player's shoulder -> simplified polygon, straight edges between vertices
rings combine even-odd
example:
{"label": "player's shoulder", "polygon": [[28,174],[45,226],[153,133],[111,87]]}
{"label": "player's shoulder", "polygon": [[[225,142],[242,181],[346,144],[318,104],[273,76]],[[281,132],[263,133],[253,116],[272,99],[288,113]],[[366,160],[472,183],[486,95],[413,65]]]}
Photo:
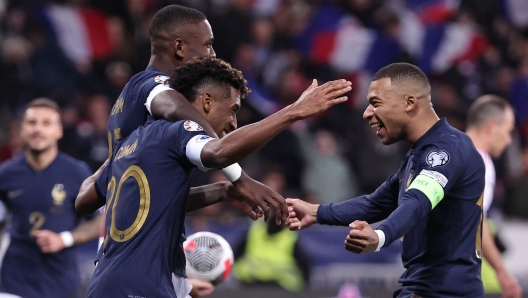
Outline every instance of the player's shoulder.
{"label": "player's shoulder", "polygon": [[154,85],[159,84],[165,84],[169,78],[169,76],[153,67],[148,67],[148,68],[142,71],[141,71],[132,77],[130,81],[132,82],[145,83],[150,83]]}

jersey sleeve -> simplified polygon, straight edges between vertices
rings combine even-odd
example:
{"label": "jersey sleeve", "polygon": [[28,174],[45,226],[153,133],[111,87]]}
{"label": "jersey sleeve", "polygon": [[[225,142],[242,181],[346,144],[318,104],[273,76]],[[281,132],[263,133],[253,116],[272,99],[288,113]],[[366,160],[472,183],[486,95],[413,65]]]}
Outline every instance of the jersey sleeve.
{"label": "jersey sleeve", "polygon": [[401,199],[398,206],[383,223],[379,228],[385,235],[385,242],[384,246],[387,246],[395,240],[399,238],[417,226],[421,220],[429,214],[443,199],[459,178],[463,162],[462,154],[451,144],[439,142],[438,144],[429,147],[414,161],[418,163],[415,168],[418,174],[409,185]]}
{"label": "jersey sleeve", "polygon": [[358,197],[339,203],[324,204],[320,205],[317,214],[317,221],[321,224],[347,226],[355,220],[362,220],[371,223],[381,221],[391,214],[397,207],[398,189],[399,191],[397,173],[391,176],[379,187],[371,194]]}
{"label": "jersey sleeve", "polygon": [[102,199],[106,200],[107,191],[108,187],[108,184],[110,180],[112,164],[113,163],[109,162],[99,176],[98,176],[94,182],[94,187],[97,194],[100,199]]}
{"label": "jersey sleeve", "polygon": [[[189,142],[190,142],[192,138],[194,142],[201,142],[205,143],[210,138],[199,124],[193,121],[189,120],[179,121],[175,123],[170,125],[168,129],[168,135],[165,139],[171,155],[171,158],[189,163],[196,166],[189,158],[189,154],[186,153]],[[196,152],[193,153],[196,155]],[[196,136],[200,136],[196,138]],[[198,155],[199,158],[199,152]]]}

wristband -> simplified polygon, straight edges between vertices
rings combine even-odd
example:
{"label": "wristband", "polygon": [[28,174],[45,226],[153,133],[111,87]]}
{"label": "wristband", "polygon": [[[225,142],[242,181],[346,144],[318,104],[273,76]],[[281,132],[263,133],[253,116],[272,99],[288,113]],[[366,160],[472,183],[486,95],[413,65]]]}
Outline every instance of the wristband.
{"label": "wristband", "polygon": [[380,251],[381,247],[384,245],[385,241],[385,233],[381,230],[374,230],[378,236],[379,240],[378,245],[375,251],[376,252]]}
{"label": "wristband", "polygon": [[238,180],[241,176],[242,172],[242,169],[237,162],[233,164],[220,170],[223,174],[230,182],[234,182]]}
{"label": "wristband", "polygon": [[63,231],[65,232],[61,232],[59,235],[61,238],[63,242],[65,247],[70,247],[74,244],[74,240],[72,235],[71,232],[67,231]]}

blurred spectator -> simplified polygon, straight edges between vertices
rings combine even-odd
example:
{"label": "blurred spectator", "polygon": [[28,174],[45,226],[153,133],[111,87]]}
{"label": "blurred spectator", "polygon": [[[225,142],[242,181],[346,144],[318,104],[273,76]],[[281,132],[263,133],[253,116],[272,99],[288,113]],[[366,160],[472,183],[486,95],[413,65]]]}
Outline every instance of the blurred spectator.
{"label": "blurred spectator", "polygon": [[7,140],[4,144],[0,146],[0,162],[6,161],[14,156],[22,150],[23,144],[22,140],[20,136],[20,121],[16,120],[10,123],[8,132],[7,136]]}
{"label": "blurred spectator", "polygon": [[347,161],[341,156],[338,141],[334,135],[329,131],[325,130],[318,130],[312,135],[306,128],[300,128],[297,132],[306,165],[302,177],[302,186],[305,192],[312,194],[318,198],[318,203],[337,203],[356,196],[360,194],[356,176],[351,169]]}
{"label": "blurred spectator", "polygon": [[79,148],[81,149],[79,158],[87,163],[94,172],[101,166],[108,157],[108,134],[107,130],[108,120],[108,116],[110,113],[110,103],[108,98],[103,95],[94,95],[89,98],[87,105],[88,120],[77,125],[77,132],[79,135]]}

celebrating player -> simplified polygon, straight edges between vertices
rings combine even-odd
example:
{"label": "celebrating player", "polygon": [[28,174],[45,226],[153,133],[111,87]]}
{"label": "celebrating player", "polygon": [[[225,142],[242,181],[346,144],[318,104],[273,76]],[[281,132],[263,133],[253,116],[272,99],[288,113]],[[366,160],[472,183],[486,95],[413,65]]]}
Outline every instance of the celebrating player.
{"label": "celebrating player", "polygon": [[[202,116],[180,93],[169,87],[166,83],[169,74],[175,69],[194,57],[214,57],[215,53],[212,46],[214,38],[211,27],[204,14],[194,9],[176,5],[170,5],[160,10],[154,15],[149,32],[151,44],[151,57],[147,69],[135,75],[127,84],[113,107],[109,120],[108,129],[111,156],[118,141],[127,136],[134,130],[145,123],[149,114],[158,119],[163,119],[174,121],[185,119],[194,121],[201,125],[210,136],[217,137],[216,133]],[[238,164],[222,164],[222,172],[233,183],[237,190],[252,206],[256,212],[272,207],[277,215],[276,219],[278,223],[287,221],[287,207],[283,198],[271,189],[247,176],[242,170]],[[227,130],[221,130],[218,135],[222,136],[226,134]],[[238,133],[238,137],[244,137]]]}
{"label": "celebrating player", "polygon": [[0,166],[0,192],[6,197],[12,213],[9,231],[10,237],[10,244],[4,257],[1,269],[1,291],[25,297],[78,297],[80,286],[80,279],[74,246],[97,238],[101,220],[100,215],[78,225],[81,219],[74,209],[74,202],[81,183],[91,172],[86,164],[58,152],[58,141],[62,136],[62,128],[59,108],[56,103],[48,99],[40,98],[30,102],[23,116],[21,127],[21,136],[24,143],[24,152]]}
{"label": "celebrating player", "polygon": [[495,245],[486,217],[490,206],[493,200],[493,195],[495,187],[495,169],[491,157],[497,158],[502,154],[504,150],[511,142],[511,134],[514,128],[515,119],[513,109],[507,101],[497,96],[491,95],[484,95],[479,98],[473,103],[469,109],[467,117],[467,130],[466,132],[473,142],[484,161],[485,167],[485,185],[483,203],[483,209],[484,219],[482,227],[482,245],[484,260],[482,268],[482,277],[485,289],[487,289],[487,282],[498,286],[502,289],[503,297],[521,298],[522,294],[522,290],[516,279],[510,275],[502,263],[500,253]]}
{"label": "celebrating player", "polygon": [[[224,136],[219,140],[207,136],[201,126],[193,121],[187,120],[174,123],[163,120],[155,121],[151,118],[146,125],[139,128],[121,142],[110,162],[95,184],[96,191],[107,200],[106,236],[92,281],[88,290],[88,297],[114,297],[123,296],[154,297],[186,297],[191,287],[185,277],[185,259],[181,245],[184,239],[184,222],[190,186],[196,166],[204,170],[232,164],[252,153],[293,122],[321,112],[338,103],[345,101],[347,97],[338,97],[350,90],[349,83],[343,80],[331,82],[317,87],[316,80],[295,103],[257,123],[240,128],[241,134],[230,133],[237,128],[236,113],[241,107],[240,98],[244,98],[248,91],[241,72],[235,70],[227,63],[215,58],[207,58],[192,61],[177,69],[171,79],[171,86],[189,98],[194,108],[201,113],[219,135]],[[195,208],[219,201],[219,196],[203,196],[201,200],[189,203]],[[217,194],[226,194],[220,189]],[[85,200],[81,195],[77,201]]]}
{"label": "celebrating player", "polygon": [[[482,195],[484,188],[484,164],[468,136],[450,126],[445,119],[439,119],[432,107],[428,79],[418,67],[404,63],[394,63],[383,68],[374,75],[368,91],[369,104],[363,116],[375,130],[382,143],[388,145],[403,140],[411,147],[398,172],[389,177],[374,193],[336,204],[314,205],[295,199],[287,199],[290,212],[290,229],[295,230],[306,228],[315,223],[350,226],[351,230],[345,241],[345,248],[355,253],[378,251],[398,239],[402,239],[402,259],[406,270],[399,280],[403,287],[396,291],[394,297],[484,297],[480,276],[481,254]],[[376,231],[368,224],[385,220]]]}

